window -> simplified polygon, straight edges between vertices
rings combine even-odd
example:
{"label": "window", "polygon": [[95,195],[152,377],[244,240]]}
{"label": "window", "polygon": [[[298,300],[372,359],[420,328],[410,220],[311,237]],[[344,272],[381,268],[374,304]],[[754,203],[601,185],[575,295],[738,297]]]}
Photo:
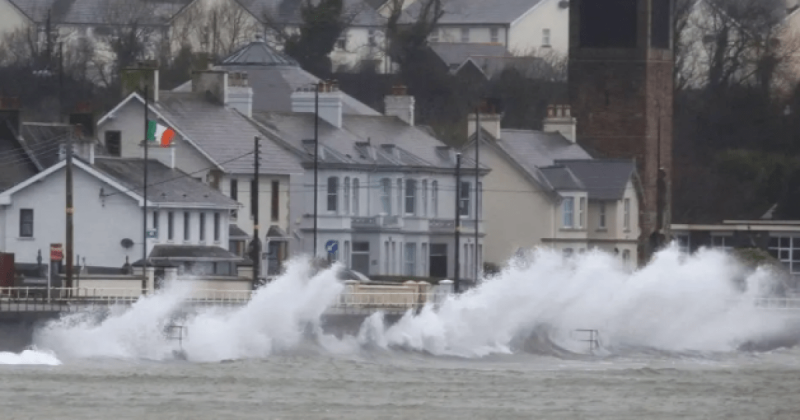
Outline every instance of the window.
{"label": "window", "polygon": [[483,213],[482,204],[483,190],[482,186],[482,182],[478,182],[477,186],[476,197],[478,209],[478,214],[475,218],[480,219]]}
{"label": "window", "polygon": [[156,211],[154,211],[153,216],[153,227],[155,231],[156,229],[156,233],[158,236],[159,224],[159,213]]}
{"label": "window", "polygon": [[377,45],[376,36],[376,31],[373,29],[369,29],[368,32],[368,44],[370,47],[374,47]]}
{"label": "window", "polygon": [[397,213],[399,217],[403,212],[403,180],[398,178],[397,183],[397,199],[396,204],[398,211]]}
{"label": "window", "polygon": [[622,260],[627,264],[630,260],[630,254],[631,256],[630,250],[626,250],[628,249],[622,251]]}
{"label": "window", "polygon": [[404,274],[407,276],[416,276],[416,243],[405,243],[405,267]]}
{"label": "window", "polygon": [[420,260],[421,266],[421,270],[420,270],[423,276],[427,276],[428,274],[427,264],[428,260],[428,244],[424,242],[421,246],[421,256]]}
{"label": "window", "polygon": [[432,195],[431,199],[432,203],[432,217],[435,217],[434,218],[438,216],[438,181],[433,180],[431,185],[432,191]]}
{"label": "window", "polygon": [[562,203],[562,207],[563,219],[562,223],[564,228],[572,228],[574,225],[574,197],[565,197]]}
{"label": "window", "polygon": [[238,201],[238,180],[236,179],[231,179],[230,182],[230,198],[234,200],[234,201]]}
{"label": "window", "polygon": [[168,218],[167,223],[168,221],[168,241],[173,241],[174,239],[174,213],[171,211],[167,213]]}
{"label": "window", "polygon": [[20,209],[19,232],[19,237],[24,238],[32,238],[34,230],[34,216],[33,209]]}
{"label": "window", "polygon": [[800,238],[788,236],[774,236],[769,239],[768,251],[775,258],[781,261],[789,269],[792,274],[800,273]]}
{"label": "window", "polygon": [[391,180],[387,178],[383,178],[381,181],[381,200],[382,212],[388,215],[391,215]]}
{"label": "window", "polygon": [[550,47],[551,45],[551,33],[550,29],[546,28],[542,30],[542,46],[545,47]]}
{"label": "window", "polygon": [[625,230],[630,230],[630,199],[625,197],[624,202],[624,209],[623,222],[623,226]]}
{"label": "window", "polygon": [[278,221],[280,217],[280,181],[272,181],[271,188],[271,221]]}
{"label": "window", "polygon": [[396,262],[398,262],[397,253],[397,243],[395,242],[391,242],[390,265],[390,270],[391,270],[389,274],[396,274],[397,266]]}
{"label": "window", "polygon": [[370,242],[353,242],[353,249],[351,257],[351,268],[356,271],[369,276],[370,254]]}
{"label": "window", "polygon": [[679,251],[683,253],[689,253],[691,248],[690,247],[690,238],[688,234],[675,234],[674,237],[678,244]]}
{"label": "window", "polygon": [[461,182],[459,194],[459,208],[458,210],[459,216],[466,217],[470,216],[470,194],[471,184],[468,182]]}
{"label": "window", "polygon": [[344,263],[347,268],[351,268],[350,266],[351,256],[350,245],[350,241],[344,241],[344,253],[342,261],[344,261]]}
{"label": "window", "polygon": [[340,50],[345,50],[347,46],[347,34],[344,30],[340,35],[336,42],[336,48]]}
{"label": "window", "polygon": [[344,182],[344,214],[350,214],[350,179],[349,177],[345,177]]}
{"label": "window", "polygon": [[437,28],[431,30],[430,36],[429,38],[430,42],[439,42],[439,29]]}
{"label": "window", "polygon": [[584,197],[580,197],[579,202],[579,215],[578,219],[579,227],[582,228],[585,226],[585,218],[586,202],[586,198]]}
{"label": "window", "polygon": [[360,205],[359,201],[360,189],[360,182],[358,178],[354,178],[352,182],[352,210],[353,214],[357,216],[360,215]]}
{"label": "window", "polygon": [[191,236],[190,233],[190,213],[188,212],[184,212],[183,221],[184,241],[189,241]]}
{"label": "window", "polygon": [[117,157],[121,156],[121,131],[105,131],[105,145],[107,153],[111,156]]}
{"label": "window", "polygon": [[250,205],[251,215],[255,215],[257,204],[258,191],[257,190],[256,180],[254,179],[255,180],[251,180],[250,187]]}
{"label": "window", "polygon": [[598,226],[601,230],[606,228],[606,204],[604,201],[600,201],[599,204],[599,219]]}
{"label": "window", "polygon": [[327,184],[327,210],[330,211],[336,212],[338,208],[338,177],[329,177]]}
{"label": "window", "polygon": [[468,28],[461,28],[461,41],[462,43],[466,43],[470,42],[470,29]]}
{"label": "window", "polygon": [[206,220],[206,214],[204,213],[200,213],[199,218],[199,239],[202,243],[206,240],[205,236]]}
{"label": "window", "polygon": [[572,256],[574,252],[572,248],[564,248],[562,252],[564,257],[570,257]]}
{"label": "window", "polygon": [[712,248],[718,248],[726,250],[730,250],[733,249],[733,244],[731,236],[723,235],[712,235],[711,239],[712,239]]}
{"label": "window", "polygon": [[220,213],[215,213],[214,216],[214,239],[215,243],[220,241],[221,231],[220,221],[221,217],[220,218]]}
{"label": "window", "polygon": [[499,28],[491,28],[490,31],[490,35],[491,43],[499,43]]}
{"label": "window", "polygon": [[428,187],[427,180],[423,180],[422,183],[422,215],[426,217],[427,217],[428,213]]}
{"label": "window", "polygon": [[405,203],[405,213],[412,215],[416,213],[416,180],[406,180]]}
{"label": "window", "polygon": [[389,270],[390,266],[390,249],[389,242],[387,241],[385,242],[384,257],[384,275],[388,275],[390,274]]}

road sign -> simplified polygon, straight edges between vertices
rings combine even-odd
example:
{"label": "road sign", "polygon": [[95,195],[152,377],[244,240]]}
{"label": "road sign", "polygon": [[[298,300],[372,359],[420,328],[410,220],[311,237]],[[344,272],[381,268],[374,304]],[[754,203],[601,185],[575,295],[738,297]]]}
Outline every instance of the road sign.
{"label": "road sign", "polygon": [[158,237],[158,233],[157,229],[148,229],[147,232],[147,238],[150,239],[155,239]]}
{"label": "road sign", "polygon": [[51,244],[50,247],[50,260],[53,261],[61,261],[63,258],[63,249],[62,244]]}
{"label": "road sign", "polygon": [[332,240],[328,240],[330,241],[326,242],[325,247],[326,251],[330,254],[333,254],[337,252],[338,248],[338,241]]}

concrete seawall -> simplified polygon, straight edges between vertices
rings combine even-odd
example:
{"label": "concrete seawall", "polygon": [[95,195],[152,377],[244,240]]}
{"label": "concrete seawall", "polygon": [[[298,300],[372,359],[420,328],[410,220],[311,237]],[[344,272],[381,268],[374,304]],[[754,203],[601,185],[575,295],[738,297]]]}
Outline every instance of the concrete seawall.
{"label": "concrete seawall", "polygon": [[[0,312],[0,352],[13,352],[17,353],[23,351],[33,343],[33,335],[36,329],[47,322],[58,318],[60,313],[50,312],[22,312],[6,313]],[[364,321],[369,315],[365,314],[328,314],[323,316],[321,323],[324,332],[339,337],[358,334],[360,328]],[[402,317],[398,314],[385,314],[384,319],[386,325],[390,325],[396,322]]]}

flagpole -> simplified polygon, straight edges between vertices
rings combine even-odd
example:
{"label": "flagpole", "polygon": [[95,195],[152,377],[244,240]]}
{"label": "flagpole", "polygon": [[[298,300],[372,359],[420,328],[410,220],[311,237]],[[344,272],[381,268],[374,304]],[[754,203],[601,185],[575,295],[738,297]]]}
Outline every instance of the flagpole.
{"label": "flagpole", "polygon": [[144,151],[143,174],[143,237],[142,250],[143,254],[142,263],[143,274],[142,281],[142,295],[146,294],[147,288],[147,273],[146,269],[147,265],[147,241],[148,207],[147,203],[148,165],[148,133],[149,123],[148,119],[149,103],[148,86],[144,85],[144,140],[143,145]]}

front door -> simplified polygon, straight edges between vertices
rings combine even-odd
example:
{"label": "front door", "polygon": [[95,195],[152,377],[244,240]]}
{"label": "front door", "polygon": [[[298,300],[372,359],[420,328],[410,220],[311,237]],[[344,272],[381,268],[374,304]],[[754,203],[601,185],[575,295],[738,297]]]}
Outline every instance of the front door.
{"label": "front door", "polygon": [[447,252],[447,244],[430,244],[430,254],[429,263],[430,271],[429,275],[433,278],[447,278],[448,265]]}

